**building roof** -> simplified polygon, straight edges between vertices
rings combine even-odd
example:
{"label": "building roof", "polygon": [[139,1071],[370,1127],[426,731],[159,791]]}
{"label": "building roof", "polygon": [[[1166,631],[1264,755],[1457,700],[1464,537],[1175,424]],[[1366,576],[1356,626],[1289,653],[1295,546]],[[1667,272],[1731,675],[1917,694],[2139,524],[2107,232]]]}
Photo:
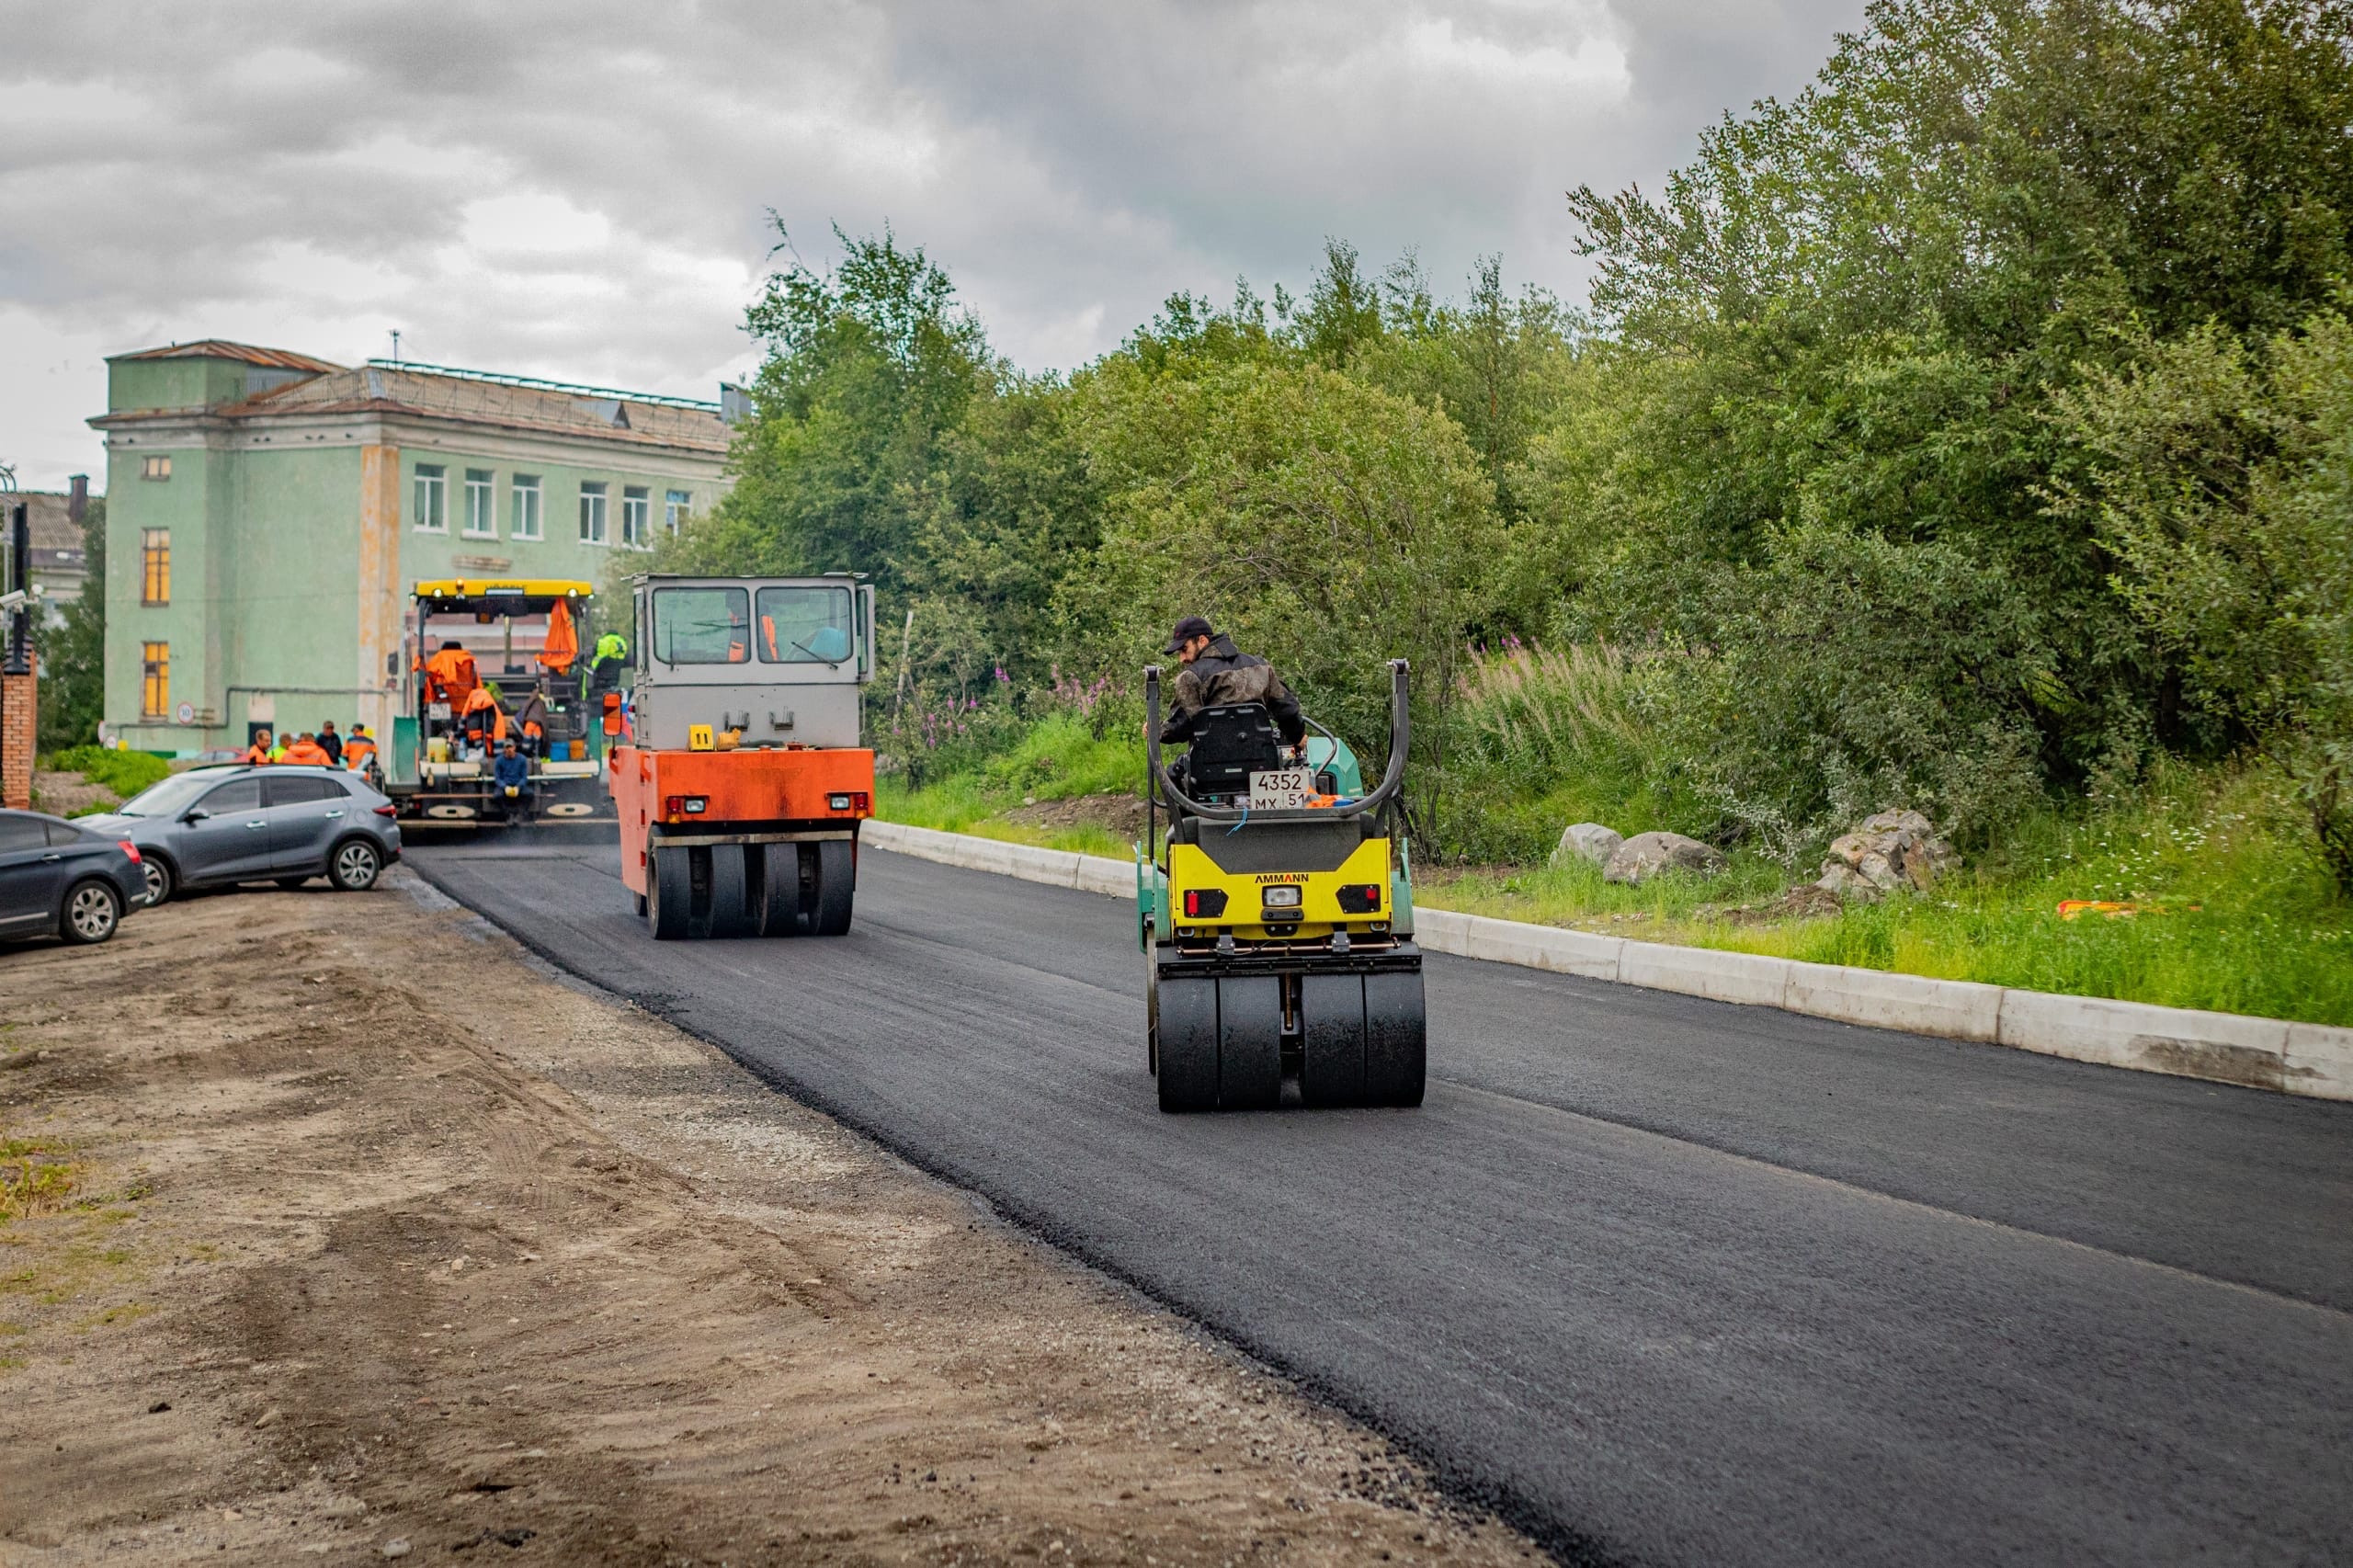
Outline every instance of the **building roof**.
{"label": "building roof", "polygon": [[343,369],[336,364],[296,352],[209,338],[186,344],[177,344],[111,357],[111,360],[142,361],[184,358],[223,359],[243,362],[267,368],[327,373]]}
{"label": "building roof", "polygon": [[714,407],[675,400],[652,400],[585,389],[569,390],[443,369],[369,364],[276,388],[213,411],[224,418],[238,419],[312,414],[406,413],[467,424],[724,453],[733,434]]}
{"label": "building roof", "polygon": [[[38,572],[79,571],[84,563],[84,540],[81,528],[70,516],[70,495],[61,493],[25,492],[0,494],[0,525],[6,525],[7,514],[17,502],[27,504],[34,570]],[[6,532],[0,532],[0,551],[6,550]]]}

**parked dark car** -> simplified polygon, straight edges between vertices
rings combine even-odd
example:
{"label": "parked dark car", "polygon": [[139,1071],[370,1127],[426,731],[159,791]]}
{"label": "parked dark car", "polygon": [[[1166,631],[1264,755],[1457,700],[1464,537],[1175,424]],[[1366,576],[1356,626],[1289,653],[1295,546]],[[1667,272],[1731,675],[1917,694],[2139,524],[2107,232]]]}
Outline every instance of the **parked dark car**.
{"label": "parked dark car", "polygon": [[0,938],[16,939],[58,935],[72,943],[93,944],[108,940],[124,918],[145,902],[147,890],[138,852],[120,835],[109,835],[63,819],[30,812],[0,810]]}
{"label": "parked dark car", "polygon": [[131,841],[141,852],[149,907],[161,904],[180,889],[267,881],[290,888],[321,875],[340,891],[363,891],[372,886],[383,867],[399,859],[402,843],[391,801],[358,776],[335,767],[297,765],[235,766],[194,768],[161,780],[108,814],[78,820]]}

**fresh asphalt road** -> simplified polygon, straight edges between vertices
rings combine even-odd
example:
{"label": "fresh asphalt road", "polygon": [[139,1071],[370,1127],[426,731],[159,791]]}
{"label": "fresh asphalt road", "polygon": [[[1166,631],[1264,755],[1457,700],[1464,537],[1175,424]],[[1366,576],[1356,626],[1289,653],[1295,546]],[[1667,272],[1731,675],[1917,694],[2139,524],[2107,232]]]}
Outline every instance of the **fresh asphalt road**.
{"label": "fresh asphalt road", "polygon": [[566,966],[717,1042],[758,1071],[1293,1374],[1395,1437],[1573,1561],[1785,1564],[2353,1562],[2353,1109],[1441,957],[1428,962],[1431,1089],[1421,1109],[1162,1117],[1142,1062],[1142,962],[1122,903],[865,850],[853,932],[843,939],[655,944],[631,911],[610,843],[575,848],[417,847],[409,858],[432,881]]}

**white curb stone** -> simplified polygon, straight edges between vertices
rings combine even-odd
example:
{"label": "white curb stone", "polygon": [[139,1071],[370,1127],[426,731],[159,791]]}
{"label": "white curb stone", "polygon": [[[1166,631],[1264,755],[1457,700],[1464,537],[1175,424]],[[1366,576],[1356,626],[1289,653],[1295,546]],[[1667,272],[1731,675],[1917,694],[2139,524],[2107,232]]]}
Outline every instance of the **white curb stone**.
{"label": "white curb stone", "polygon": [[1787,994],[1790,960],[1757,955],[1628,940],[1622,946],[1618,979],[1622,983],[1745,1005],[1781,1006]]}
{"label": "white curb stone", "polygon": [[1787,1010],[1855,1024],[1985,1042],[1998,1041],[2004,988],[1991,984],[1944,980],[1865,969],[1790,960],[1787,991],[1780,1006]]}
{"label": "white curb stone", "polygon": [[2290,1092],[2330,1099],[2353,1100],[2353,1029],[2304,1023],[2290,1023],[2288,1028],[2282,1086]]}
{"label": "white curb stone", "polygon": [[2290,1026],[2285,1022],[2236,1015],[2007,989],[2003,995],[1999,1040],[2002,1044],[2076,1060],[2274,1089],[2285,1088],[2285,1053]]}
{"label": "white curb stone", "polygon": [[[1424,907],[1416,910],[1415,938],[1430,951],[1787,1011],[1858,1025],[1985,1042],[2116,1067],[2188,1076],[2330,1099],[2353,1101],[2353,1029],[2037,992],[1719,950],[1643,942]],[[869,819],[859,830],[866,844],[933,861],[1127,899],[1135,892],[1134,869],[1130,862]]]}

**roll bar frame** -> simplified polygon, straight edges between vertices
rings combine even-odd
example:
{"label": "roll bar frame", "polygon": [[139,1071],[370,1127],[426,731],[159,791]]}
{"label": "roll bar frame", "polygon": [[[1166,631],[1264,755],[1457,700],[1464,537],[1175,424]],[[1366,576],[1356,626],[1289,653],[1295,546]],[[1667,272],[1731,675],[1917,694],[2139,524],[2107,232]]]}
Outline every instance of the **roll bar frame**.
{"label": "roll bar frame", "polygon": [[[1409,661],[1400,658],[1388,661],[1392,676],[1392,729],[1388,761],[1381,781],[1372,791],[1344,806],[1258,814],[1282,821],[1348,819],[1384,809],[1397,793],[1402,783],[1410,740],[1408,697]],[[1148,764],[1152,790],[1148,795],[1147,835],[1156,834],[1156,825],[1151,819],[1151,804],[1165,795],[1173,813],[1179,809],[1207,820],[1237,823],[1250,814],[1246,807],[1217,806],[1193,800],[1180,790],[1161,759],[1161,666],[1154,665],[1144,668]]]}

